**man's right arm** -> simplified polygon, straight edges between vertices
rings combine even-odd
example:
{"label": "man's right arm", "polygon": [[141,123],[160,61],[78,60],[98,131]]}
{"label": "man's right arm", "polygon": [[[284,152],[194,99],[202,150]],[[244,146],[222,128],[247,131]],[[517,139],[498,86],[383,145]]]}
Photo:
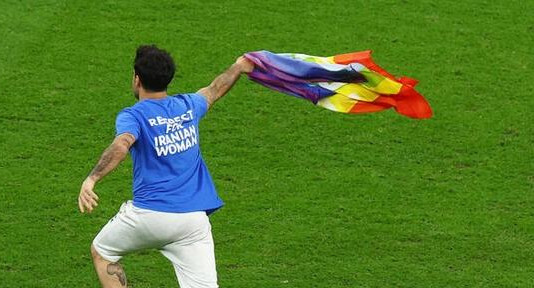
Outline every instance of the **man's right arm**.
{"label": "man's right arm", "polygon": [[242,56],[237,59],[237,60],[234,64],[223,73],[216,77],[212,83],[208,86],[201,89],[197,92],[205,97],[208,104],[209,109],[214,103],[228,92],[239,78],[242,73],[250,73],[254,68],[254,64],[249,60]]}

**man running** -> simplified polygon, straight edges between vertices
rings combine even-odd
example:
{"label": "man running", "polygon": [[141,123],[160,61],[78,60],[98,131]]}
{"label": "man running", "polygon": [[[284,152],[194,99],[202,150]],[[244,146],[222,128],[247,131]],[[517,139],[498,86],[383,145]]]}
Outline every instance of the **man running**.
{"label": "man running", "polygon": [[153,46],[139,46],[136,52],[132,85],[133,93],[139,101],[133,106],[123,109],[116,118],[116,136],[111,144],[103,153],[97,164],[82,184],[78,200],[81,213],[93,211],[99,199],[93,190],[96,183],[120,164],[130,151],[133,162],[133,201],[124,202],[117,214],[105,225],[92,242],[91,251],[96,272],[103,287],[127,287],[125,271],[118,262],[124,254],[137,250],[155,248],[171,261],[181,288],[218,287],[212,234],[208,215],[222,206],[223,202],[217,195],[213,182],[200,152],[198,124],[210,107],[220,98],[225,95],[242,74],[252,72],[254,64],[242,57],[209,85],[196,93],[168,96],[166,90],[175,73],[175,65],[171,56],[165,51]]}

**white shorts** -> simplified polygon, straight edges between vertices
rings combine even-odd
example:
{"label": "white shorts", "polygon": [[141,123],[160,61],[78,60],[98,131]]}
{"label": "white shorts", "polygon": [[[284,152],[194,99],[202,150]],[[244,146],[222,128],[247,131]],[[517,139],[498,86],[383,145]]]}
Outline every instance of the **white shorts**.
{"label": "white shorts", "polygon": [[119,211],[102,229],[93,241],[93,246],[100,256],[108,261],[115,262],[119,261],[122,256],[130,252],[145,249],[156,248],[173,264],[178,281],[181,288],[195,288],[199,287],[212,288],[218,287],[214,251],[214,246],[209,219],[204,211],[186,213],[170,213],[154,211],[135,207],[130,200],[121,205]]}

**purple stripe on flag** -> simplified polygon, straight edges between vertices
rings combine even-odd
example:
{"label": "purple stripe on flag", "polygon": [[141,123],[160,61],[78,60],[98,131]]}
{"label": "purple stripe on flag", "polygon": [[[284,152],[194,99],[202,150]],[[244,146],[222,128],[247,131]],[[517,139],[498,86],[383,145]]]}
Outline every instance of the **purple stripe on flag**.
{"label": "purple stripe on flag", "polygon": [[309,83],[301,82],[296,82],[284,81],[280,79],[273,75],[267,73],[256,68],[253,72],[248,75],[250,79],[269,88],[288,94],[301,98],[307,99],[315,104],[321,99],[325,97],[331,96],[336,93],[320,86]]}
{"label": "purple stripe on flag", "polygon": [[275,54],[267,51],[258,51],[245,54],[245,57],[254,62],[257,66],[257,67],[278,78],[285,81],[300,82],[331,82],[360,83],[365,81],[364,75],[356,71],[349,65],[345,66],[345,68],[338,71],[331,71],[326,69],[318,63],[302,61],[302,60],[292,58],[288,56]]}

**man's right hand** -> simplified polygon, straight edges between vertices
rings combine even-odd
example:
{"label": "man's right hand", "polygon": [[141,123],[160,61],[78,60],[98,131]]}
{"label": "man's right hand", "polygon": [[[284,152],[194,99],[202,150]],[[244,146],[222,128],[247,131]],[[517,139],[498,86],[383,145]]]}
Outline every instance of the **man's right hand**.
{"label": "man's right hand", "polygon": [[255,64],[244,56],[240,56],[236,61],[236,66],[237,64],[242,72],[243,73],[250,73],[254,70]]}

